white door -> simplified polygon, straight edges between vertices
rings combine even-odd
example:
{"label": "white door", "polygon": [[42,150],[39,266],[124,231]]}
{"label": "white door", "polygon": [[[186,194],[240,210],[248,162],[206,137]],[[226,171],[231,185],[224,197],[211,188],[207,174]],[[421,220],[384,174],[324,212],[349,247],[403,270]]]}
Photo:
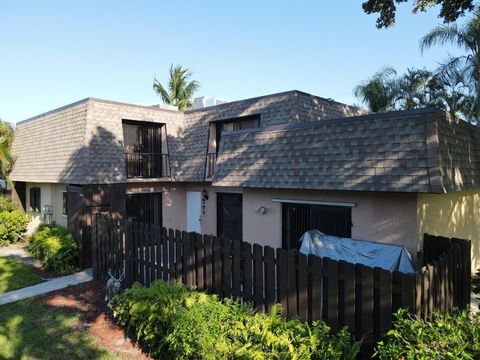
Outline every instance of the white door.
{"label": "white door", "polygon": [[193,191],[187,191],[187,232],[194,232],[201,233],[201,192]]}

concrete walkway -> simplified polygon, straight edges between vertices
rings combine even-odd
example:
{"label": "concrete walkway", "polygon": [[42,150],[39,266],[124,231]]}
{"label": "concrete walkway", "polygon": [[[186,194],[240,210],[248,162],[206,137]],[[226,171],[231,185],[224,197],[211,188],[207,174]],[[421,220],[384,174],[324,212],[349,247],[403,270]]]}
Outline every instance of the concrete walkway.
{"label": "concrete walkway", "polygon": [[16,290],[2,294],[0,294],[0,305],[6,304],[36,296],[45,294],[54,291],[62,289],[72,285],[76,285],[81,283],[90,281],[93,279],[92,274],[92,269],[85,269],[87,270],[70,275],[53,279],[36,285]]}

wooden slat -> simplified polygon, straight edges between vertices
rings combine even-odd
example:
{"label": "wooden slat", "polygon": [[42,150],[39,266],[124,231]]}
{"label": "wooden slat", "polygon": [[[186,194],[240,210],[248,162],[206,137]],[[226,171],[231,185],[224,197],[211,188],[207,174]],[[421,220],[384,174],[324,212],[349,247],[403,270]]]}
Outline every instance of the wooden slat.
{"label": "wooden slat", "polygon": [[152,229],[152,225],[148,224],[145,224],[145,257],[145,286],[149,286],[151,282],[151,263],[152,259],[151,248],[152,243],[151,245],[152,240],[150,235]]}
{"label": "wooden slat", "polygon": [[253,275],[254,297],[254,306],[259,309],[263,304],[263,298],[264,300],[263,293],[263,260],[262,247],[257,244],[253,244]]}
{"label": "wooden slat", "polygon": [[297,250],[291,250],[287,252],[287,307],[287,317],[290,318],[298,316],[297,281],[296,266]]}
{"label": "wooden slat", "polygon": [[193,238],[192,233],[182,232],[183,244],[183,274],[184,282],[188,289],[192,289],[194,285],[195,281],[194,257]]}
{"label": "wooden slat", "polygon": [[323,277],[322,270],[323,272],[322,259],[314,255],[308,255],[309,277],[309,321],[316,321],[321,319],[322,315],[322,297]]}
{"label": "wooden slat", "polygon": [[164,232],[162,238],[161,244],[162,260],[162,278],[164,281],[168,281],[169,277],[168,272],[168,259],[169,255],[168,240],[168,232]]}
{"label": "wooden slat", "polygon": [[284,280],[288,278],[287,259],[287,251],[278,247],[276,251],[277,267],[277,302],[281,305],[283,313],[286,317],[288,309],[288,287],[287,281]]}
{"label": "wooden slat", "polygon": [[203,291],[205,288],[205,262],[204,264],[205,250],[203,241],[203,237],[199,234],[195,234],[196,260],[196,282],[198,290]]}
{"label": "wooden slat", "polygon": [[244,301],[249,302],[253,302],[253,266],[252,260],[253,258],[252,253],[252,249],[251,244],[246,242],[242,242],[241,247],[242,259],[243,267],[242,265],[243,275],[243,291],[242,296]]}
{"label": "wooden slat", "polygon": [[386,270],[377,267],[373,269],[374,283],[378,284],[374,289],[374,335],[378,340],[389,329],[391,328],[392,320],[392,273]]}
{"label": "wooden slat", "polygon": [[338,262],[332,259],[328,258],[324,258],[323,267],[324,265],[324,284],[325,284],[323,293],[324,299],[323,318],[326,323],[331,327],[333,332],[337,331],[339,323],[338,322],[338,316],[339,312],[338,305]]}
{"label": "wooden slat", "polygon": [[221,239],[217,237],[213,237],[212,241],[213,247],[213,289],[214,293],[221,294],[222,288],[222,246]]}
{"label": "wooden slat", "polygon": [[133,283],[133,274],[134,268],[133,270],[134,260],[132,255],[133,245],[133,241],[132,228],[131,221],[126,221],[125,224],[125,284],[126,288],[130,288]]}
{"label": "wooden slat", "polygon": [[213,246],[212,241],[212,236],[208,235],[204,235],[204,245],[205,267],[205,287],[206,291],[211,292],[213,289],[213,267],[212,246]]}
{"label": "wooden slat", "polygon": [[354,264],[343,261],[338,261],[338,267],[341,275],[343,275],[342,287],[339,291],[339,313],[339,326],[347,326],[349,330],[353,335],[355,327],[355,285],[356,281],[355,268]]}
{"label": "wooden slat", "polygon": [[232,294],[236,299],[240,298],[242,294],[241,287],[241,248],[240,241],[234,239],[232,242]]}
{"label": "wooden slat", "polygon": [[167,233],[168,245],[168,281],[173,282],[175,274],[175,255],[176,245],[174,233],[173,231],[168,231]]}
{"label": "wooden slat", "polygon": [[231,255],[231,240],[223,238],[222,241],[222,293],[225,298],[230,298],[232,294],[232,283],[231,285],[232,278]]}
{"label": "wooden slat", "polygon": [[369,339],[373,333],[373,273],[372,269],[358,263],[355,267],[357,279],[360,279],[356,286],[356,333],[355,335],[356,339],[364,338]]}
{"label": "wooden slat", "polygon": [[265,276],[264,274],[265,280],[265,299],[266,311],[270,311],[275,303],[276,299],[275,292],[276,288],[275,275],[275,252],[273,248],[267,245],[264,249],[264,264]]}
{"label": "wooden slat", "polygon": [[298,253],[297,258],[297,276],[298,280],[297,285],[298,307],[298,315],[302,321],[308,321],[308,277],[307,256],[301,253]]}
{"label": "wooden slat", "polygon": [[96,216],[93,216],[92,221],[91,241],[92,243],[92,265],[93,277],[98,278],[99,278],[99,274],[98,253],[98,220]]}
{"label": "wooden slat", "polygon": [[178,281],[182,282],[184,281],[183,274],[183,265],[184,261],[183,256],[184,258],[183,247],[183,239],[182,234],[179,230],[175,230],[175,241],[176,245],[175,258],[176,256],[175,263],[175,279]]}

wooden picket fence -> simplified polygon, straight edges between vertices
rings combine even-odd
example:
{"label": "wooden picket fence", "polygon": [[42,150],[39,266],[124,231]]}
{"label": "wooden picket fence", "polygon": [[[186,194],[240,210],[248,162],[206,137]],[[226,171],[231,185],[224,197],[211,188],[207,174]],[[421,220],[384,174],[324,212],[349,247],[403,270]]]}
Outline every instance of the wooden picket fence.
{"label": "wooden picket fence", "polygon": [[[129,221],[112,220],[105,216],[96,216],[92,226],[93,264],[94,277],[107,280],[109,270],[117,275],[125,269],[125,280],[127,288],[136,281],[148,286],[157,278],[168,282],[179,281],[185,283],[187,287],[218,294],[223,298],[234,298],[242,302],[252,303],[258,311],[269,311],[275,303],[280,303],[286,317],[299,317],[305,321],[324,320],[334,331],[346,325],[356,339],[372,340],[380,338],[392,325],[392,315],[399,307],[407,307],[414,313],[424,318],[429,318],[434,308],[449,310],[469,304],[470,243],[465,240],[441,238],[445,250],[414,274],[391,272],[378,268],[372,268],[357,264],[302,254],[295,250],[274,249],[268,246],[228,240],[212,236],[177,231]],[[430,247],[436,238],[426,235],[426,242]]]}

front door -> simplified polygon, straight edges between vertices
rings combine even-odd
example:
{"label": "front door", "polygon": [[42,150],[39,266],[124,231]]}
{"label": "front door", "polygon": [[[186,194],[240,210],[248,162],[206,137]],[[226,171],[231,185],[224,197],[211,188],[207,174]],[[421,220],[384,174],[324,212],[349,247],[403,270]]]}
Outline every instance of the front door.
{"label": "front door", "polygon": [[243,224],[242,213],[242,194],[228,193],[217,193],[217,235],[228,239],[242,241],[243,236],[242,231]]}
{"label": "front door", "polygon": [[195,191],[187,191],[187,231],[192,232],[201,233],[201,192]]}

